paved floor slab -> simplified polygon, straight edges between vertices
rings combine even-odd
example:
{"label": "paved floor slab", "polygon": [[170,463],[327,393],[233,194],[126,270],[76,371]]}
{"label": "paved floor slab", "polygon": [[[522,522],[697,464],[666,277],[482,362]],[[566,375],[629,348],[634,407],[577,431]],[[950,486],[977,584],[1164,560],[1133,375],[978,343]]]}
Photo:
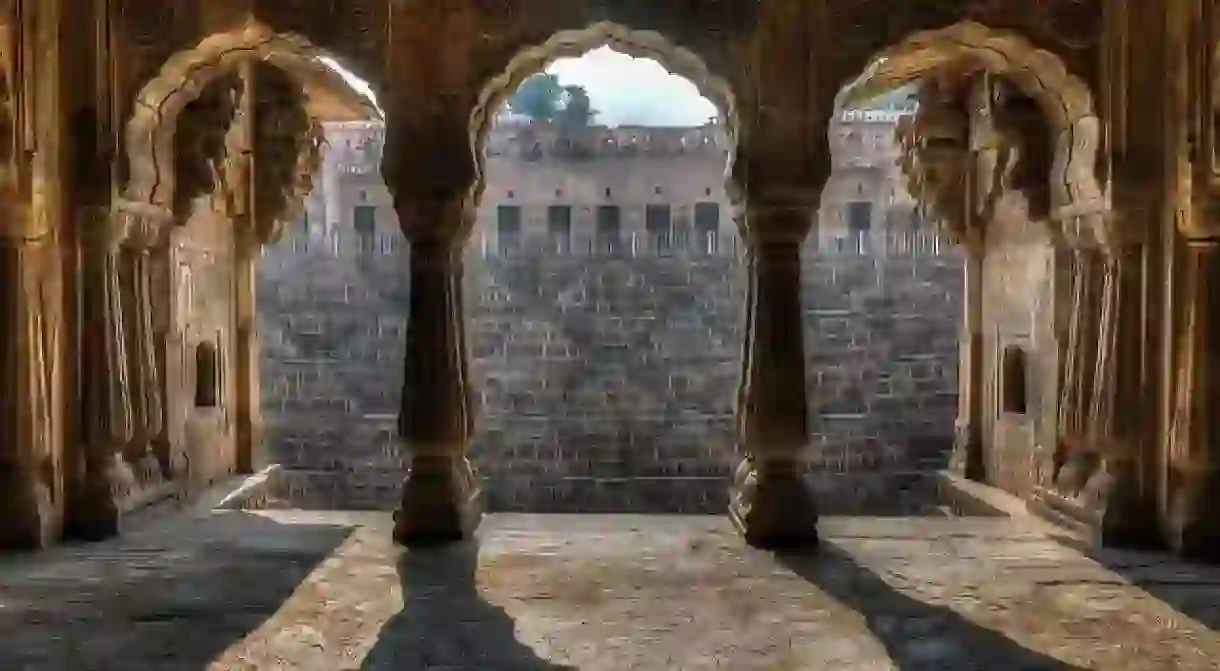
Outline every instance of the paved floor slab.
{"label": "paved floor slab", "polygon": [[283,669],[439,670],[814,669],[993,671],[1006,669],[1205,670],[1220,668],[1220,571],[1148,554],[1112,552],[1087,556],[1034,527],[1009,519],[827,519],[823,523],[826,539],[819,553],[774,554],[745,547],[722,519],[707,517],[553,516],[498,515],[486,519],[479,543],[403,552],[389,542],[390,519],[379,513],[233,511],[176,520],[110,542],[0,560],[0,669],[186,670]]}

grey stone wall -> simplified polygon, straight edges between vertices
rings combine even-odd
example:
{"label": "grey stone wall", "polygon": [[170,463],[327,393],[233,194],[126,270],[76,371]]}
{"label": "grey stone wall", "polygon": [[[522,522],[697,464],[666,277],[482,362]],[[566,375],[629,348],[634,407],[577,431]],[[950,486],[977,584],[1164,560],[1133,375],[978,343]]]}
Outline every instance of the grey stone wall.
{"label": "grey stone wall", "polygon": [[[746,283],[743,265],[730,240],[713,256],[686,245],[665,254],[623,245],[618,253],[604,253],[576,243],[574,255],[558,256],[540,240],[527,240],[522,248],[505,256],[475,244],[467,260],[466,287],[472,367],[482,400],[474,454],[491,510],[719,513],[724,509],[728,479],[738,459],[732,415],[740,372]],[[960,316],[961,264],[954,252],[934,248],[931,239],[897,237],[873,251],[850,243],[806,252],[804,289],[812,436],[810,474],[829,512],[906,513],[933,504],[926,475],[947,462],[956,407],[956,337]],[[402,478],[393,426],[400,396],[407,282],[404,248],[382,243],[363,253],[354,234],[344,239],[284,240],[259,264],[264,406],[270,458],[286,466],[286,496],[301,506],[391,508]]]}

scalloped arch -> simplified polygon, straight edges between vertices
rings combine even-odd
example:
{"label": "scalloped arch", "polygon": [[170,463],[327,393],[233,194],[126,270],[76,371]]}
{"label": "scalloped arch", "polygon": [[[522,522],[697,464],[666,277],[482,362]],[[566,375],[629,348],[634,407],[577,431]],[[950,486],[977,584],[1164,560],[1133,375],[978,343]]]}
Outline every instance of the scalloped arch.
{"label": "scalloped arch", "polygon": [[845,87],[839,102],[868,99],[873,93],[913,81],[942,68],[973,67],[1006,78],[1038,104],[1047,118],[1053,145],[1053,161],[1049,178],[1052,216],[1071,238],[1088,238],[1104,248],[1109,248],[1115,236],[1102,188],[1096,176],[1097,155],[1100,145],[1101,124],[1094,108],[1092,93],[1086,82],[1068,71],[1062,59],[1054,53],[1038,48],[1018,33],[996,30],[976,22],[964,21],[945,28],[918,32],[873,57],[861,76]]}
{"label": "scalloped arch", "polygon": [[353,107],[362,109],[374,117],[382,116],[376,100],[368,93],[355,90],[335,65],[333,58],[301,36],[276,32],[264,24],[252,22],[234,30],[207,37],[194,48],[177,53],[164,64],[156,77],[145,84],[136,99],[133,112],[125,127],[125,147],[130,170],[123,198],[128,205],[135,203],[163,212],[163,218],[172,219],[171,206],[174,187],[174,137],[178,114],[223,72],[230,71],[243,61],[260,60],[279,67],[300,82],[322,81]]}
{"label": "scalloped arch", "polygon": [[[650,30],[637,30],[612,22],[599,22],[582,29],[558,31],[543,43],[523,48],[511,59],[502,73],[493,77],[483,85],[469,121],[470,145],[476,168],[476,174],[471,195],[473,203],[479,203],[484,185],[484,163],[481,148],[490,129],[492,120],[502,105],[528,77],[545,69],[548,64],[560,58],[579,56],[595,48],[606,46],[637,58],[648,58],[660,63],[673,74],[686,78],[723,114],[730,143],[729,159],[726,168],[726,180],[731,175],[739,128],[736,98],[728,80],[711,72],[702,58],[692,51],[676,44],[663,34]],[[736,192],[730,180],[730,198]]]}

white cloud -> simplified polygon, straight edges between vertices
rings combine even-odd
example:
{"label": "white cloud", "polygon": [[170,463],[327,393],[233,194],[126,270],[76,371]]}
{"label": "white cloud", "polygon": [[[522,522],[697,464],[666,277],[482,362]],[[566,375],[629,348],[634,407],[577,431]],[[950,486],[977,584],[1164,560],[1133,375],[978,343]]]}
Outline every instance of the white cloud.
{"label": "white cloud", "polygon": [[598,114],[596,122],[608,125],[689,126],[700,125],[719,113],[715,105],[701,95],[696,87],[687,79],[670,73],[656,61],[649,59],[638,59],[602,46],[577,58],[559,59],[546,70],[558,76],[562,85],[584,85]]}

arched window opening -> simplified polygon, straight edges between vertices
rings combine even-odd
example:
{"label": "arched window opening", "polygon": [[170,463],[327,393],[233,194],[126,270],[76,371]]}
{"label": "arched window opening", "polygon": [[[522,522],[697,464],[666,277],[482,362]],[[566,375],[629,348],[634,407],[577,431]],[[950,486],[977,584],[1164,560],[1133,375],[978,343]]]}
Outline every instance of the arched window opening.
{"label": "arched window opening", "polygon": [[200,342],[195,348],[195,399],[194,406],[202,408],[212,408],[218,405],[220,378],[218,350],[213,342]]}
{"label": "arched window opening", "polygon": [[1026,355],[1024,349],[1017,345],[1010,344],[1003,349],[1001,365],[1001,399],[1002,411],[1007,414],[1025,415],[1027,411],[1027,368]]}

